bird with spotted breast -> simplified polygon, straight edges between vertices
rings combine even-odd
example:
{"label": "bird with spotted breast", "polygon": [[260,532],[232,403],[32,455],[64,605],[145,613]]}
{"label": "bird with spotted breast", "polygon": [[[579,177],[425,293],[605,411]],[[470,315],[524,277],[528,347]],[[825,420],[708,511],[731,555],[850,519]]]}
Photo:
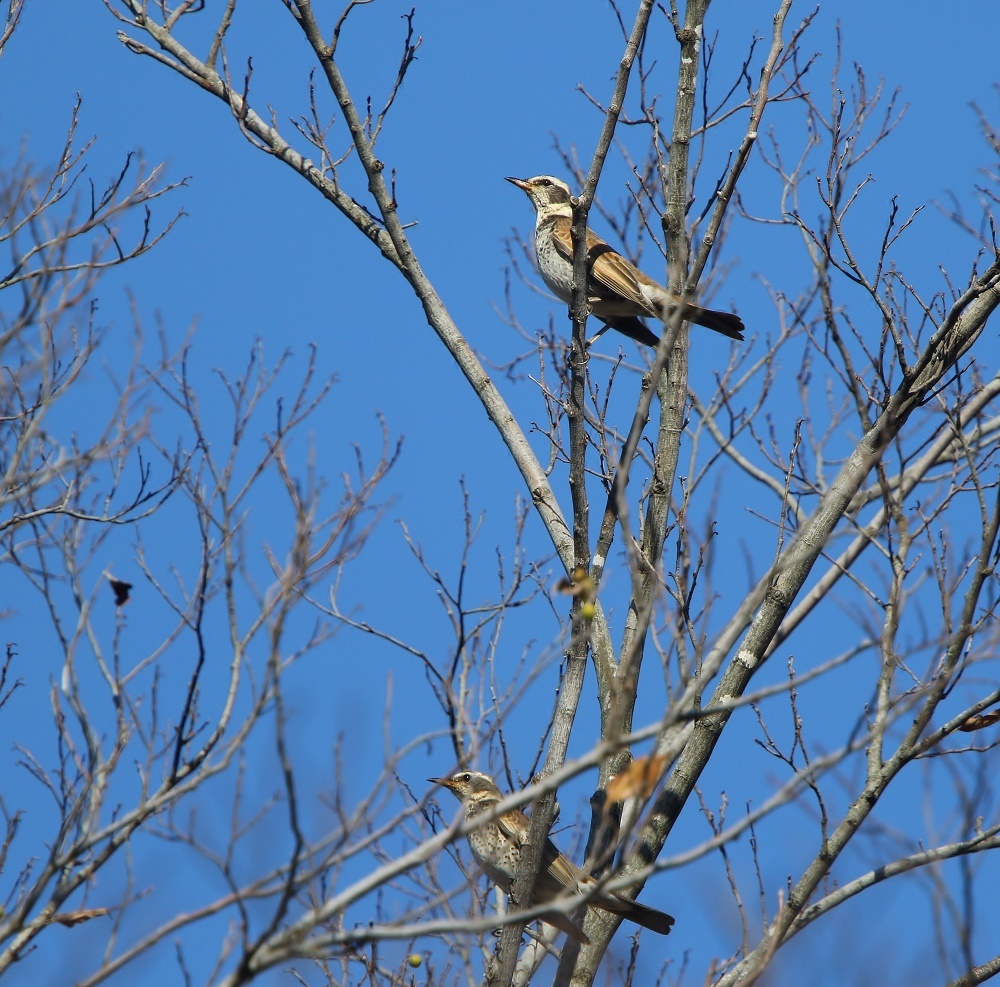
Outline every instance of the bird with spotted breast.
{"label": "bird with spotted breast", "polygon": [[[588,227],[586,233],[588,275],[587,295],[590,312],[604,324],[639,342],[656,348],[661,336],[651,331],[641,318],[654,318],[665,324],[679,306],[682,318],[713,330],[735,340],[743,340],[744,323],[737,315],[705,308],[677,296],[639,270]],[[562,301],[570,305],[572,299],[573,277],[572,213],[571,192],[566,183],[552,176],[537,176],[529,179],[505,178],[525,192],[536,211],[535,248],[539,271],[547,286]]]}
{"label": "bird with spotted breast", "polygon": [[[587,904],[618,915],[660,934],[668,935],[675,920],[669,915],[612,892],[597,890],[598,882],[577,867],[546,838],[540,868],[532,894],[532,907],[560,898],[593,892]],[[473,855],[487,876],[506,893],[510,892],[520,858],[521,848],[527,844],[530,820],[519,808],[513,808],[469,831],[467,840]],[[504,797],[491,777],[476,771],[461,771],[449,777],[428,779],[452,792],[463,805],[466,819],[470,821],[491,813]],[[542,915],[543,920],[564,932],[581,944],[588,944],[590,940],[565,912],[554,910]]]}

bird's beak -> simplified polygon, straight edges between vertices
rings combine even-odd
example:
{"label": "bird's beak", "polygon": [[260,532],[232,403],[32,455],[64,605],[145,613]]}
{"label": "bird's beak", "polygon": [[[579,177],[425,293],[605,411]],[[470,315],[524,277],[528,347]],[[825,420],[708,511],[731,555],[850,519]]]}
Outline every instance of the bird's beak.
{"label": "bird's beak", "polygon": [[451,778],[429,778],[427,782],[439,785],[446,788],[451,789],[453,783]]}
{"label": "bird's beak", "polygon": [[506,177],[505,180],[515,185],[527,193],[531,187],[527,181],[512,177]]}

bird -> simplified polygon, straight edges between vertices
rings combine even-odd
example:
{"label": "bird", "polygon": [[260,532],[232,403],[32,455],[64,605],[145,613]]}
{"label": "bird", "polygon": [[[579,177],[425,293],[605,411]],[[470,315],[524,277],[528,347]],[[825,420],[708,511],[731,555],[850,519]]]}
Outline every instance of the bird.
{"label": "bird", "polygon": [[[532,893],[532,907],[562,897],[591,893],[588,904],[618,915],[660,934],[668,935],[675,920],[669,915],[611,892],[597,890],[598,882],[580,869],[561,853],[550,839],[546,838],[541,864]],[[510,892],[520,858],[521,848],[527,844],[530,820],[519,808],[513,808],[467,833],[467,839],[471,852],[487,876],[506,893]],[[505,798],[491,776],[476,771],[461,771],[449,777],[428,779],[431,783],[440,785],[452,792],[464,807],[466,820],[471,821],[483,814],[488,814]],[[541,918],[583,945],[589,944],[589,937],[563,911],[553,911],[542,914]]]}
{"label": "bird", "polygon": [[[640,318],[654,318],[665,324],[679,306],[683,318],[737,340],[743,340],[744,323],[737,315],[704,308],[677,296],[639,270],[588,227],[586,233],[588,274],[587,293],[590,312],[604,324],[643,344],[656,348],[661,336],[651,331]],[[572,211],[571,192],[566,183],[552,176],[537,176],[529,179],[505,178],[526,193],[536,211],[535,248],[539,269],[545,283],[560,300],[568,304],[572,301],[573,279]]]}

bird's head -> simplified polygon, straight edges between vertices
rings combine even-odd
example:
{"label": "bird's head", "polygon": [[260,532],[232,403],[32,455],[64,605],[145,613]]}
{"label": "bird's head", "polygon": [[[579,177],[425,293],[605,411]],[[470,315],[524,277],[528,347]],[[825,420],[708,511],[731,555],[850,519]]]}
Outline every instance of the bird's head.
{"label": "bird's head", "polygon": [[572,214],[571,198],[572,194],[567,184],[559,179],[551,176],[538,176],[527,179],[509,177],[505,179],[520,188],[528,196],[540,217],[553,215],[568,216]]}
{"label": "bird's head", "polygon": [[431,778],[429,781],[448,789],[463,803],[499,800],[503,797],[492,778],[480,772],[468,771],[460,771],[447,778]]}

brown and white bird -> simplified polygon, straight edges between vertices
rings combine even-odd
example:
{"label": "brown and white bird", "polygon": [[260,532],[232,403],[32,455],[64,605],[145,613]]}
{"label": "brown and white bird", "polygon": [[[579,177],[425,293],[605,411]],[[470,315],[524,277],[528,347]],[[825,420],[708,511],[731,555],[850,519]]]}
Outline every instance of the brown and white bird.
{"label": "brown and white bird", "polygon": [[[655,318],[664,324],[679,305],[683,318],[737,340],[743,340],[744,323],[734,314],[707,309],[682,299],[645,275],[588,228],[586,234],[589,272],[587,288],[589,306],[593,315],[608,326],[641,343],[654,347],[659,345],[660,335],[653,332],[641,321],[642,317]],[[563,181],[550,176],[539,176],[528,179],[505,178],[526,193],[536,210],[535,248],[540,272],[546,284],[561,301],[571,304],[573,279],[572,216],[571,191]]]}
{"label": "brown and white bird", "polygon": [[[520,809],[514,808],[470,831],[467,840],[473,855],[488,877],[506,893],[510,893],[523,845],[527,843],[530,821]],[[588,893],[597,887],[597,881],[582,871],[558,850],[550,839],[546,839],[540,868],[532,894],[532,905],[543,904],[556,898]],[[504,798],[492,778],[479,772],[462,771],[448,778],[433,778],[428,780],[449,789],[463,804],[466,819],[471,821],[495,808]],[[675,921],[671,916],[611,892],[598,891],[588,900],[588,904],[619,915],[655,932],[667,935]],[[553,911],[542,915],[543,920],[563,931],[582,944],[589,944],[589,938],[564,912]]]}

